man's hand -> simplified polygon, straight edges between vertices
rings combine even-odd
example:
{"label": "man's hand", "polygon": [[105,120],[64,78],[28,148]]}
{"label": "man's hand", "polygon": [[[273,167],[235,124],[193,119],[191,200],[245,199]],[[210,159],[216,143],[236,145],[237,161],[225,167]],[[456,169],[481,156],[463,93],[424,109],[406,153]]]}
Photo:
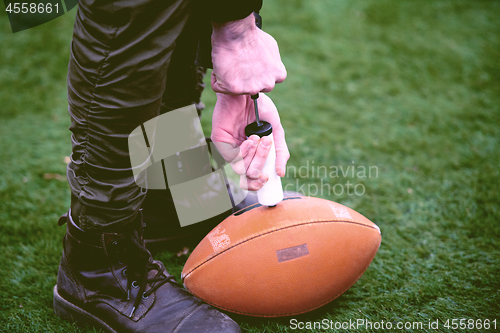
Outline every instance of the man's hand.
{"label": "man's hand", "polygon": [[286,77],[286,70],[281,60],[277,43],[273,37],[256,27],[253,13],[244,19],[221,24],[213,23],[212,44],[212,55],[213,69],[211,79],[212,88],[215,92],[236,95],[248,94],[252,95],[261,92],[270,92],[276,84],[284,81]]}
{"label": "man's hand", "polygon": [[[233,96],[218,93],[212,120],[212,140],[226,161],[230,162],[234,171],[241,175],[240,187],[254,191],[260,189],[267,181],[269,177],[261,172],[270,150],[271,140],[267,137],[260,138],[254,135],[247,139],[244,132],[246,125],[255,121],[255,114],[253,101],[249,95]],[[260,119],[269,122],[273,128],[273,136],[276,152],[276,172],[281,177],[285,176],[286,164],[290,155],[286,143],[284,130],[280,122],[279,114],[272,100],[264,94],[260,94],[258,101]]]}

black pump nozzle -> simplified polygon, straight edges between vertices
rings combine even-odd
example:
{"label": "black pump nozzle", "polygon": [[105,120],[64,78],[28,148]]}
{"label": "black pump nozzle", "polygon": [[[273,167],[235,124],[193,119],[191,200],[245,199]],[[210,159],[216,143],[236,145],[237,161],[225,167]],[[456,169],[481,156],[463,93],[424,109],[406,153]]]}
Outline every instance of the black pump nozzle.
{"label": "black pump nozzle", "polygon": [[252,98],[254,102],[255,113],[257,125],[259,128],[261,125],[259,118],[258,109],[257,99],[259,98],[259,94],[258,93],[254,95],[251,95],[251,99]]}
{"label": "black pump nozzle", "polygon": [[249,137],[254,134],[257,135],[262,138],[262,137],[270,135],[272,132],[272,125],[265,121],[260,121],[259,117],[257,101],[259,94],[254,94],[256,95],[251,95],[251,99],[252,98],[254,102],[256,121],[246,126],[245,131],[246,136]]}

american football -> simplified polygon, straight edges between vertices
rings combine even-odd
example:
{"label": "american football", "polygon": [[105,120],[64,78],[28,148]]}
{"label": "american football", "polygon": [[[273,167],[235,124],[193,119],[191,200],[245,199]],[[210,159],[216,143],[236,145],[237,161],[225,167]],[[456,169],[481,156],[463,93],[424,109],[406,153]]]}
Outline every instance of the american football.
{"label": "american football", "polygon": [[255,204],[237,212],[227,218],[209,233],[192,252],[185,265],[182,274],[183,283],[192,294],[214,306],[227,311],[251,316],[268,317],[290,316],[307,312],[327,304],[348,290],[361,276],[371,263],[381,243],[380,229],[365,217],[350,208],[328,200],[310,197],[291,197],[284,200],[275,207],[268,207]]}

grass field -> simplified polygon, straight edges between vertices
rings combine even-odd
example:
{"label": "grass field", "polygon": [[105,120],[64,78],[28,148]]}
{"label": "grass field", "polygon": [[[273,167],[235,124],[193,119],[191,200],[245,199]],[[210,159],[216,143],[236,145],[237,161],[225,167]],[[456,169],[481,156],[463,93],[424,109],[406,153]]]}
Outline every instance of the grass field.
{"label": "grass field", "polygon": [[[382,245],[372,264],[360,280],[346,293],[324,308],[296,318],[302,322],[328,320],[336,322],[364,319],[374,322],[423,322],[423,327],[402,331],[421,332],[451,331],[443,326],[447,319],[496,320],[500,332],[500,33],[500,1],[422,0],[266,0],[262,11],[265,29],[277,39],[289,77],[270,94],[280,111],[291,153],[288,174],[284,181],[288,188],[336,201],[355,209],[376,223],[382,229]],[[64,179],[65,161],[71,150],[65,79],[74,11],[37,28],[12,35],[4,10],[0,17],[0,332],[85,332],[53,316],[51,291],[55,283],[64,229],[56,225],[57,218],[69,208],[69,188]],[[252,332],[294,332],[288,318],[273,320],[234,316],[245,331]],[[170,271],[179,277],[185,258],[169,252],[160,252],[155,256],[164,261]],[[213,92],[208,88],[203,97],[207,109],[202,120],[206,135],[210,130],[210,116],[215,100]],[[427,323],[439,320],[439,330],[427,329]],[[349,168],[355,168],[356,173],[341,174]],[[366,178],[357,172],[366,167]],[[470,327],[468,332],[483,331]]]}

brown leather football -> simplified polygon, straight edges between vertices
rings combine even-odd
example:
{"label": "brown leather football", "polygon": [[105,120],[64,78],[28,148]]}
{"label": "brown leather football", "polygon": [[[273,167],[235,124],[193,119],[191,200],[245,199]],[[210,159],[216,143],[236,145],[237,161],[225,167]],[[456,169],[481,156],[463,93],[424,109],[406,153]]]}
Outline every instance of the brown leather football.
{"label": "brown leather football", "polygon": [[381,243],[380,228],[357,212],[340,204],[323,199],[308,197],[292,197],[284,200],[275,207],[267,207],[255,204],[233,214],[223,221],[206,236],[193,251],[183,268],[182,279],[186,288],[197,297],[214,306],[227,311],[253,316],[271,317],[295,315],[321,307],[341,295],[357,281],[372,261]]}

